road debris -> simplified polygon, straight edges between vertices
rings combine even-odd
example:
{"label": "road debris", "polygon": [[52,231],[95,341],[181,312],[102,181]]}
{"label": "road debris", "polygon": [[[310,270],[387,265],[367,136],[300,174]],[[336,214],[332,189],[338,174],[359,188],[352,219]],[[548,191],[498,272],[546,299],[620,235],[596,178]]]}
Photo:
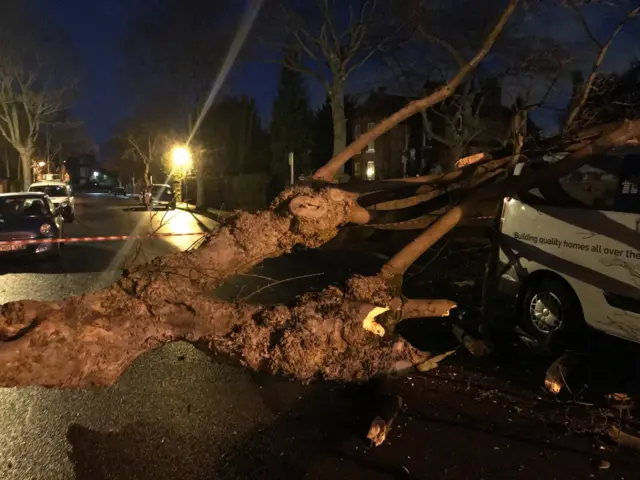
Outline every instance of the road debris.
{"label": "road debris", "polygon": [[640,437],[623,432],[620,428],[616,426],[611,426],[607,432],[610,438],[620,446],[626,448],[632,449],[640,452]]}
{"label": "road debris", "polygon": [[373,419],[367,435],[367,437],[375,447],[380,446],[385,440],[391,428],[393,422],[402,408],[403,402],[401,397],[396,395],[386,395],[380,399],[378,407],[379,414]]}
{"label": "road debris", "polygon": [[452,282],[450,283],[455,286],[460,288],[467,287],[471,287],[475,286],[476,281],[472,280],[464,280],[460,281]]}
{"label": "road debris", "polygon": [[635,407],[635,403],[631,397],[625,393],[613,393],[605,395],[612,408],[623,410],[631,409]]}
{"label": "road debris", "polygon": [[430,371],[438,367],[440,362],[457,351],[457,349],[452,349],[454,350],[447,351],[441,354],[432,357],[417,365],[417,369],[422,372]]}
{"label": "road debris", "polygon": [[566,379],[571,370],[576,366],[577,362],[576,357],[568,352],[562,355],[550,365],[546,372],[545,376],[544,385],[547,390],[554,395],[558,395],[565,385],[568,389]]}
{"label": "road debris", "polygon": [[478,357],[487,356],[492,353],[493,349],[490,343],[484,340],[477,339],[468,333],[461,327],[459,325],[453,324],[451,330],[463,347],[473,355]]}

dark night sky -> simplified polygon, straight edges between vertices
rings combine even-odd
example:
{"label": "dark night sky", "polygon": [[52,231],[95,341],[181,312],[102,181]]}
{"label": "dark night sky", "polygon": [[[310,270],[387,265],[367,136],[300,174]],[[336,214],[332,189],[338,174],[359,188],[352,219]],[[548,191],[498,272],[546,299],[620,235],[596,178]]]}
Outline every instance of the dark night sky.
{"label": "dark night sky", "polygon": [[[38,0],[40,11],[65,29],[76,49],[85,72],[82,95],[75,109],[76,114],[85,121],[88,133],[99,144],[108,138],[110,127],[128,113],[127,99],[123,86],[124,82],[123,61],[119,42],[128,27],[136,4],[145,0]],[[263,118],[269,116],[273,96],[276,92],[278,65],[255,62],[239,66],[227,80],[231,93],[254,95]],[[606,62],[606,70],[623,68],[630,60],[639,57],[639,39],[640,27],[636,21],[635,25],[626,29],[618,38]],[[584,34],[577,22],[571,21],[567,11],[567,15],[546,15],[530,27],[537,31],[543,24],[545,32],[564,40],[585,39]],[[596,7],[590,14],[590,18],[598,18],[598,22],[592,22],[598,35],[602,38],[615,26],[617,19],[603,15]],[[312,102],[316,107],[322,100],[324,96],[319,85],[309,84]],[[361,92],[366,85],[367,72],[361,71],[351,86]]]}

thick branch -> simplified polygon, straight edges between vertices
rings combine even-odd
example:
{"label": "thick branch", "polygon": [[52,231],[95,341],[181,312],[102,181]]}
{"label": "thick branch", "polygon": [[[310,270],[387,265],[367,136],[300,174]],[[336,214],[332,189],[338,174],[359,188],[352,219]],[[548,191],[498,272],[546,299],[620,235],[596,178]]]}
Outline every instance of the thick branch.
{"label": "thick branch", "polygon": [[313,178],[318,179],[331,180],[336,172],[350,159],[361,151],[370,143],[406,119],[442,101],[451,96],[462,82],[485,57],[497,39],[516,7],[519,0],[510,0],[507,8],[486,39],[483,45],[471,61],[461,68],[452,80],[432,94],[419,100],[412,101],[405,107],[379,123],[370,131],[362,135],[352,143],[344,150],[315,172]]}
{"label": "thick branch", "polygon": [[171,341],[186,340],[213,354],[231,358],[254,370],[289,376],[306,382],[318,377],[338,381],[364,381],[376,376],[408,368],[424,359],[404,341],[395,339],[375,320],[379,314],[391,309],[402,318],[446,316],[455,304],[445,300],[412,300],[390,299],[380,290],[377,300],[385,304],[382,308],[357,297],[359,288],[378,289],[377,279],[358,278],[353,284],[358,287],[344,294],[334,286],[318,294],[306,294],[295,307],[277,306],[236,305],[171,291],[168,279],[162,292],[152,291],[131,295],[115,285],[109,289],[57,302],[24,301],[6,305],[0,309],[0,387],[10,387],[34,385],[77,388],[112,385],[138,356]]}
{"label": "thick branch", "polygon": [[514,194],[520,191],[525,191],[567,174],[583,165],[596,155],[603,153],[617,147],[628,145],[636,145],[640,143],[640,120],[625,120],[614,130],[609,132],[558,162],[546,166],[538,172],[525,175],[512,177],[496,185],[480,189],[458,205],[452,208],[424,231],[423,233],[390,259],[383,267],[381,273],[384,278],[391,278],[404,274],[411,264],[417,260],[423,253],[459,223],[466,215],[470,213],[479,202]]}

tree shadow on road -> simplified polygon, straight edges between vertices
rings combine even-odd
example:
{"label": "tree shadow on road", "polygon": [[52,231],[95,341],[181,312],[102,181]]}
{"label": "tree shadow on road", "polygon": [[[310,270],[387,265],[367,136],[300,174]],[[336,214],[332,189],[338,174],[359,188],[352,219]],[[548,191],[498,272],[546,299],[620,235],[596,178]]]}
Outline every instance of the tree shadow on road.
{"label": "tree shadow on road", "polygon": [[[369,412],[361,408],[363,393],[359,387],[345,387],[319,383],[303,390],[305,394],[300,397],[301,386],[281,379],[265,378],[254,374],[256,383],[282,382],[281,387],[260,389],[261,399],[276,416],[273,422],[263,424],[236,439],[220,451],[220,442],[214,434],[197,436],[171,428],[169,423],[131,423],[120,431],[102,433],[77,425],[69,426],[67,437],[72,449],[69,454],[78,480],[137,479],[179,478],[183,480],[202,479],[247,479],[301,478],[315,471],[311,476],[317,478],[318,469],[325,474],[325,462],[340,462],[340,446],[346,442],[364,447],[363,439],[370,420]],[[365,466],[370,478],[398,478],[388,472],[400,473],[397,467],[381,465],[371,462]],[[363,465],[354,464],[352,468],[362,472]],[[382,476],[375,475],[377,470]]]}

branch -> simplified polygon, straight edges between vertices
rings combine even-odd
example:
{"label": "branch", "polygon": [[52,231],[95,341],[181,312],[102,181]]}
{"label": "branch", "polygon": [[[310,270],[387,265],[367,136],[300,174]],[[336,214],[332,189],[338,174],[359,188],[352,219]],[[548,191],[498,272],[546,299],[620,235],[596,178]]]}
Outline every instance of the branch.
{"label": "branch", "polygon": [[602,46],[594,63],[590,74],[582,87],[577,100],[568,114],[563,126],[563,131],[569,131],[581,110],[587,101],[592,87],[597,75],[598,70],[615,38],[622,29],[628,20],[634,17],[640,10],[640,6],[637,6],[628,13],[621,21],[606,42]]}
{"label": "branch", "polygon": [[410,266],[414,262],[430,247],[458,224],[471,212],[478,203],[506,196],[510,196],[522,191],[527,191],[537,186],[558,178],[582,166],[595,156],[620,146],[640,144],[640,120],[626,120],[612,129],[608,129],[602,135],[560,161],[546,166],[538,172],[527,175],[510,177],[501,183],[480,189],[443,215],[420,235],[388,261],[381,270],[381,276],[386,279],[392,279],[403,275]]}
{"label": "branch", "polygon": [[430,42],[438,44],[445,48],[454,58],[460,67],[463,68],[467,62],[463,56],[459,52],[452,44],[440,38],[427,33],[421,25],[418,30],[421,35],[426,38]]}
{"label": "branch", "polygon": [[444,86],[425,98],[411,102],[405,107],[379,123],[370,131],[362,135],[352,143],[343,151],[314,173],[313,179],[322,179],[330,181],[341,166],[361,151],[370,143],[400,123],[413,115],[430,107],[442,101],[452,95],[456,89],[467,76],[485,57],[497,39],[520,0],[510,0],[509,5],[486,39],[483,45],[471,61],[461,68],[454,78]]}
{"label": "branch", "polygon": [[600,50],[602,50],[604,46],[600,42],[590,28],[586,19],[578,7],[572,0],[568,0],[567,3],[572,9],[583,26],[585,31],[587,35],[596,46]]}
{"label": "branch", "polygon": [[423,121],[424,127],[428,135],[432,138],[445,145],[449,146],[453,146],[455,142],[451,142],[444,137],[439,135],[434,132],[430,122],[427,115],[427,111],[422,111]]}

